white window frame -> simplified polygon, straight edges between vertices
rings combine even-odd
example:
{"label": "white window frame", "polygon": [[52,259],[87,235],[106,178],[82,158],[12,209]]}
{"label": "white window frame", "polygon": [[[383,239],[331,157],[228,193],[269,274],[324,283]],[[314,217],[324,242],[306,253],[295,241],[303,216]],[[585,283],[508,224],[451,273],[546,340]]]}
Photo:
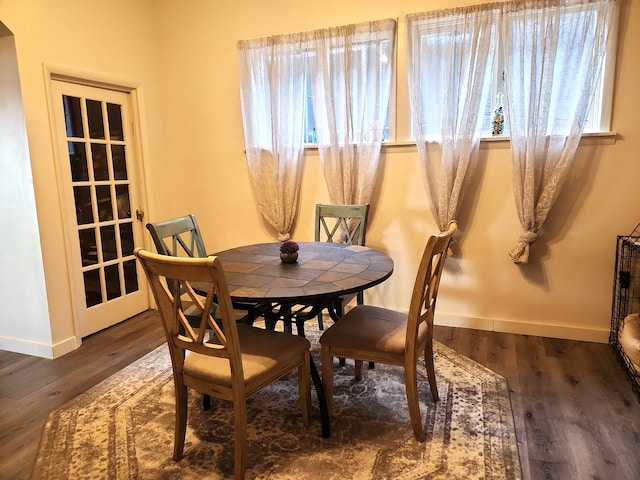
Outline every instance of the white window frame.
{"label": "white window frame", "polygon": [[[406,18],[403,16],[397,20],[396,65],[392,87],[392,100],[390,108],[390,138],[382,143],[387,145],[400,144],[398,145],[415,143],[412,130],[406,64]],[[599,135],[614,134],[611,130],[611,123],[618,31],[618,15],[614,19],[608,36],[607,51],[603,68],[589,114],[589,121],[584,131],[584,135]],[[493,81],[489,97],[492,108],[492,112],[496,102],[496,94],[500,91],[504,94],[504,86],[496,90],[496,85],[501,84],[504,68],[504,62],[502,53],[498,44],[495,51],[496,58],[494,64]],[[502,135],[492,136],[490,130],[483,129],[481,140],[509,140],[508,113],[505,99],[503,99],[503,106],[505,110],[505,129]]]}

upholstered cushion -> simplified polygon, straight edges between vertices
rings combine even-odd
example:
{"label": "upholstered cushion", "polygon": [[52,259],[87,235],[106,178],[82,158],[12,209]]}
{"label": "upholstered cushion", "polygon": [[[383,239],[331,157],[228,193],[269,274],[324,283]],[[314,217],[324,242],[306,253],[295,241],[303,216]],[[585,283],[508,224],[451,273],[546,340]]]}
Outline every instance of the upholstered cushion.
{"label": "upholstered cushion", "polygon": [[640,315],[636,314],[626,316],[624,324],[619,334],[619,340],[623,350],[629,358],[633,366],[637,372],[640,372]]}
{"label": "upholstered cushion", "polygon": [[[259,384],[273,376],[268,370],[277,364],[283,365],[295,363],[301,356],[302,352],[308,353],[311,344],[307,339],[286,333],[270,331],[245,325],[238,324],[237,327],[242,355],[242,362],[245,379],[245,385],[249,386]],[[190,352],[185,359],[183,370],[185,374],[207,382],[231,386],[229,363],[226,358],[221,358]]]}
{"label": "upholstered cushion", "polygon": [[[326,330],[319,340],[322,345],[329,344],[337,354],[343,348],[348,351],[354,350],[372,352],[380,352],[380,357],[398,364],[403,362],[406,337],[406,330],[407,314],[393,310],[367,305],[360,305],[351,309],[343,318]],[[419,333],[424,334],[426,328]]]}

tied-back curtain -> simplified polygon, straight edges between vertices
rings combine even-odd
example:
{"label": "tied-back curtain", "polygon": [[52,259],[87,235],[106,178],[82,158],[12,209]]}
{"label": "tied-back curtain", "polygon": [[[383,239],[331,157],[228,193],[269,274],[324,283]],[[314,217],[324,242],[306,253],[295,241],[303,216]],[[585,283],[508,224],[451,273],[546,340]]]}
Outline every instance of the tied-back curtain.
{"label": "tied-back curtain", "polygon": [[326,29],[310,32],[313,45],[313,53],[309,59],[309,82],[312,100],[320,158],[331,202],[339,204],[359,204],[370,203],[379,170],[379,157],[389,108],[394,56],[395,20],[383,20],[374,22]]}
{"label": "tied-back curtain", "polygon": [[[482,127],[482,112],[487,103],[496,43],[496,24],[500,10],[496,3],[438,11],[407,15],[407,64],[413,131],[422,165],[423,176],[432,213],[441,231],[445,231],[450,221],[455,219],[477,157]],[[429,151],[428,142],[435,142],[439,147],[439,155]]]}
{"label": "tied-back curtain", "polygon": [[519,219],[524,232],[509,253],[514,263],[528,263],[530,244],[535,240],[570,170],[579,141],[588,117],[589,108],[602,70],[609,30],[616,12],[616,0],[584,0],[580,1],[544,0],[507,2],[503,6],[502,26],[505,61],[506,96],[513,162],[512,172],[514,193]]}
{"label": "tied-back curtain", "polygon": [[247,161],[254,192],[261,214],[277,230],[279,241],[288,239],[296,216],[301,182],[304,144],[305,78],[307,55],[303,35],[289,35],[238,42],[241,103]]}

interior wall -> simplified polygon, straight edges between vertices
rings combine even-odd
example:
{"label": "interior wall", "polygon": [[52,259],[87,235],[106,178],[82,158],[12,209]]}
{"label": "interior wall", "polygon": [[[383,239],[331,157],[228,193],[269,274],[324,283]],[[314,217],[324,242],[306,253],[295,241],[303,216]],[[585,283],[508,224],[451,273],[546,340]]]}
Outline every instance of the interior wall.
{"label": "interior wall", "polygon": [[[23,148],[23,161],[30,167],[34,177],[28,181],[35,194],[35,205],[37,209],[37,225],[28,223],[34,229],[21,239],[34,248],[33,259],[42,256],[38,266],[26,270],[33,276],[44,269],[45,292],[39,292],[37,283],[19,285],[29,297],[23,304],[21,312],[11,319],[2,314],[0,324],[11,323],[21,326],[18,332],[11,332],[10,345],[1,347],[14,351],[49,357],[59,356],[79,346],[75,330],[69,278],[54,155],[55,144],[49,119],[48,86],[47,70],[61,70],[73,72],[80,77],[138,86],[144,127],[143,155],[153,156],[153,147],[157,142],[148,140],[149,130],[159,130],[156,124],[160,116],[154,107],[156,102],[147,103],[147,96],[153,97],[156,88],[155,51],[154,9],[152,0],[117,0],[86,2],[82,0],[61,0],[54,2],[43,0],[0,0],[0,19],[14,35],[28,145]],[[0,253],[12,256],[19,246],[17,237],[3,235]],[[11,268],[5,271],[5,262],[1,270],[16,280],[28,274],[20,271],[27,265],[14,266],[10,261]],[[0,302],[4,305],[13,302],[14,289],[0,288]],[[2,182],[9,171],[2,156]],[[30,220],[29,210],[21,206],[19,214]],[[29,312],[35,305],[44,310],[45,315]],[[3,203],[3,217],[10,204]],[[12,137],[6,144],[18,145]],[[0,117],[6,118],[3,110]],[[0,68],[4,74],[4,63]]]}
{"label": "interior wall", "polygon": [[10,31],[0,22],[0,198],[3,245],[0,249],[0,290],[2,297],[2,313],[0,317],[0,349],[13,349],[17,339],[25,337],[29,339],[31,349],[45,356],[51,341],[46,291],[35,198],[23,108],[14,38]]}
{"label": "interior wall", "polygon": [[[33,332],[23,341],[49,341],[52,349],[75,337],[48,112],[44,66],[58,65],[98,77],[119,78],[139,86],[144,160],[151,202],[145,220],[156,220],[189,213],[197,214],[210,252],[241,244],[276,240],[275,232],[257,214],[246,166],[239,98],[236,43],[240,40],[399,16],[428,9],[447,8],[464,2],[407,0],[392,2],[377,0],[299,2],[292,0],[213,2],[209,0],[116,0],[88,2],[81,0],[0,0],[0,20],[14,33],[44,269],[46,292],[38,297],[48,307],[49,319],[34,314]],[[460,215],[459,251],[449,259],[439,296],[436,323],[606,342],[609,325],[616,235],[630,233],[640,219],[640,206],[635,200],[640,128],[637,122],[640,100],[636,90],[640,80],[640,60],[633,48],[640,43],[640,5],[623,0],[612,128],[619,134],[613,139],[587,139],[578,150],[577,169],[565,188],[538,241],[533,246],[529,265],[515,266],[507,255],[520,233],[511,186],[511,159],[508,142],[483,143],[478,169]],[[395,272],[388,281],[365,294],[369,303],[406,310],[419,258],[427,236],[437,230],[428,207],[415,146],[383,147],[383,169],[379,192],[373,203],[367,243],[388,253],[395,261]],[[329,201],[316,151],[306,155],[298,219],[292,237],[304,241],[313,238],[314,203]],[[12,241],[4,237],[2,250],[14,248]],[[0,288],[0,300],[4,304],[8,293]],[[39,268],[31,269],[37,278]]]}
{"label": "interior wall", "polygon": [[[511,186],[511,155],[508,141],[482,144],[479,166],[459,216],[460,232],[456,256],[449,259],[439,296],[436,323],[603,342],[608,340],[616,234],[629,234],[640,220],[640,204],[635,201],[640,127],[636,120],[640,104],[635,86],[640,80],[638,58],[631,47],[640,43],[640,8],[636,2],[623,2],[612,125],[618,136],[585,139],[577,152],[576,167],[532,250],[529,265],[514,265],[507,254],[521,233]],[[240,244],[276,240],[275,233],[257,214],[246,168],[240,112],[236,43],[240,40],[399,16],[410,13],[464,4],[460,1],[355,1],[329,0],[313,3],[289,0],[224,2],[194,0],[183,2],[164,1],[158,17],[161,21],[165,97],[170,113],[165,119],[165,132],[172,132],[155,162],[158,169],[152,183],[158,218],[192,212],[198,215],[209,249],[214,251]],[[407,310],[417,264],[427,236],[437,229],[428,207],[415,146],[383,147],[383,173],[379,193],[374,202],[367,243],[386,252],[395,260],[395,273],[386,283],[366,293],[367,302]],[[313,238],[314,203],[329,200],[316,152],[310,151],[306,157],[298,219],[292,237],[303,241]],[[184,203],[164,194],[169,188],[184,194]],[[173,175],[178,164],[193,170],[183,170],[178,183]]]}

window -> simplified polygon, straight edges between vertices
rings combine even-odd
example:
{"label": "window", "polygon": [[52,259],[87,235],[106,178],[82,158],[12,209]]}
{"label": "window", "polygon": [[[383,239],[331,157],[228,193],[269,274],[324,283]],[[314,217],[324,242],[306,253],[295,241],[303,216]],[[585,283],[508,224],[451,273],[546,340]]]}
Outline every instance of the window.
{"label": "window", "polygon": [[[501,38],[504,33],[501,29],[504,25],[498,15],[494,25],[496,35],[494,36],[495,49],[492,74],[486,77],[488,92],[481,112],[482,138],[495,137],[493,126],[494,114],[497,104],[501,102],[504,115],[504,130],[497,136],[509,138],[509,113],[506,100],[507,90],[505,66],[505,45]],[[613,76],[615,65],[617,19],[615,15],[608,33],[607,50],[602,73],[595,87],[584,132],[589,133],[610,131],[610,125],[613,82]],[[585,9],[575,7],[565,6],[561,16],[558,56],[560,60],[557,64],[566,66],[572,64],[573,58],[592,54],[582,49],[571,51],[561,47],[569,41],[568,36],[580,29],[595,32],[595,23],[603,20],[598,17],[599,7],[595,6]],[[421,20],[419,35],[423,46],[435,42],[455,44],[470,41],[461,34],[451,22],[429,12],[425,14],[426,20]],[[556,124],[562,124],[566,107],[567,97],[554,92],[552,115],[557,119]],[[432,116],[425,120],[428,124],[426,128],[434,139],[440,134],[442,111],[434,110],[431,104]],[[397,124],[407,123],[409,127],[403,130],[399,129],[396,141],[414,141],[414,130],[410,122],[398,117]],[[406,35],[399,34],[398,65],[408,64],[412,59],[399,57],[410,55],[409,48],[403,44]],[[427,64],[426,68],[439,69],[444,62],[442,58],[429,57],[421,60]],[[402,92],[407,82],[397,81],[397,98],[409,100],[409,94]],[[410,110],[408,105],[397,104],[394,114],[409,116]],[[447,88],[446,81],[441,80],[430,85],[430,89],[435,92]],[[531,34],[529,37],[532,48],[540,47],[540,43]],[[521,59],[527,69],[531,66],[527,64],[528,57],[524,54]],[[575,70],[576,83],[584,72]],[[529,12],[529,17],[535,19],[536,15]],[[398,77],[402,78],[402,72],[398,72]],[[565,75],[562,71],[555,76]],[[613,1],[610,8],[615,8]],[[407,26],[403,21],[400,26]],[[435,77],[430,76],[430,82]]]}
{"label": "window", "polygon": [[349,27],[342,27],[324,30],[315,35],[309,56],[309,66],[306,79],[307,87],[305,125],[305,142],[310,143],[320,143],[324,145],[337,142],[342,145],[375,142],[389,139],[389,101],[394,56],[395,20],[386,20]]}
{"label": "window", "polygon": [[[492,30],[492,70],[486,74],[482,92],[483,105],[479,120],[483,137],[509,137],[509,109],[507,103],[506,60],[502,14],[497,11]],[[406,41],[406,23],[400,20],[395,39],[356,39],[349,44],[350,71],[338,73],[339,59],[345,54],[345,47],[339,44],[333,45],[323,67],[330,81],[338,85],[333,76],[349,75],[356,79],[381,72],[366,72],[368,62],[360,62],[358,57],[366,55],[367,51],[376,50],[381,60],[377,65],[395,61],[401,70],[407,70],[409,62]],[[317,126],[326,124],[325,113],[315,111],[314,103],[312,62],[316,62],[318,53],[313,37],[302,34],[300,44],[289,46],[289,53],[295,49],[295,57],[289,57],[289,64],[280,66],[290,71],[289,88],[303,93],[304,101],[301,107],[303,118],[303,140],[306,145],[316,145],[322,136]],[[607,51],[602,72],[595,88],[584,133],[609,132],[610,124],[617,30],[617,14],[608,33]],[[401,142],[414,141],[408,90],[405,71],[396,70],[394,74],[392,100],[383,125],[360,126],[361,131],[382,131],[384,142]],[[272,92],[269,86],[268,72],[270,63],[282,60],[257,56],[255,61],[263,66],[262,78],[253,78],[254,115],[259,117],[256,124],[264,126],[253,132],[259,137],[257,143],[269,149],[272,137],[269,127],[274,114],[270,106]],[[597,21],[597,8],[582,10],[569,6],[560,6],[565,10],[561,18],[562,28],[566,31],[559,36],[559,55],[567,65],[572,57],[589,54],[584,51],[568,51],[561,47],[565,37],[577,28],[588,29]],[[455,30],[454,24],[442,20],[435,15],[421,26],[420,41],[426,44],[433,42],[450,42],[452,46],[475,40]],[[339,137],[348,138],[347,125],[341,124],[344,118],[338,113],[348,109],[344,102],[345,94],[343,86],[343,91],[333,91],[336,113],[334,118]],[[442,111],[441,105],[431,112],[427,121],[435,139],[440,134]],[[500,102],[504,115],[503,131],[497,135],[493,130],[494,112]],[[552,113],[561,124],[565,98],[555,93]],[[427,58],[427,68],[442,69],[442,58]],[[447,88],[445,77],[429,86],[434,93]],[[477,71],[453,72],[454,75],[475,75]],[[357,105],[360,99],[350,97],[350,109]],[[531,38],[531,48],[536,48],[539,39]],[[524,69],[530,68],[527,57],[523,55]],[[575,71],[576,79],[583,73]],[[352,121],[360,121],[356,114]],[[359,89],[357,95],[367,91]],[[365,98],[370,101],[371,93]],[[483,65],[475,65],[479,70]],[[523,5],[532,3],[518,2]]]}

